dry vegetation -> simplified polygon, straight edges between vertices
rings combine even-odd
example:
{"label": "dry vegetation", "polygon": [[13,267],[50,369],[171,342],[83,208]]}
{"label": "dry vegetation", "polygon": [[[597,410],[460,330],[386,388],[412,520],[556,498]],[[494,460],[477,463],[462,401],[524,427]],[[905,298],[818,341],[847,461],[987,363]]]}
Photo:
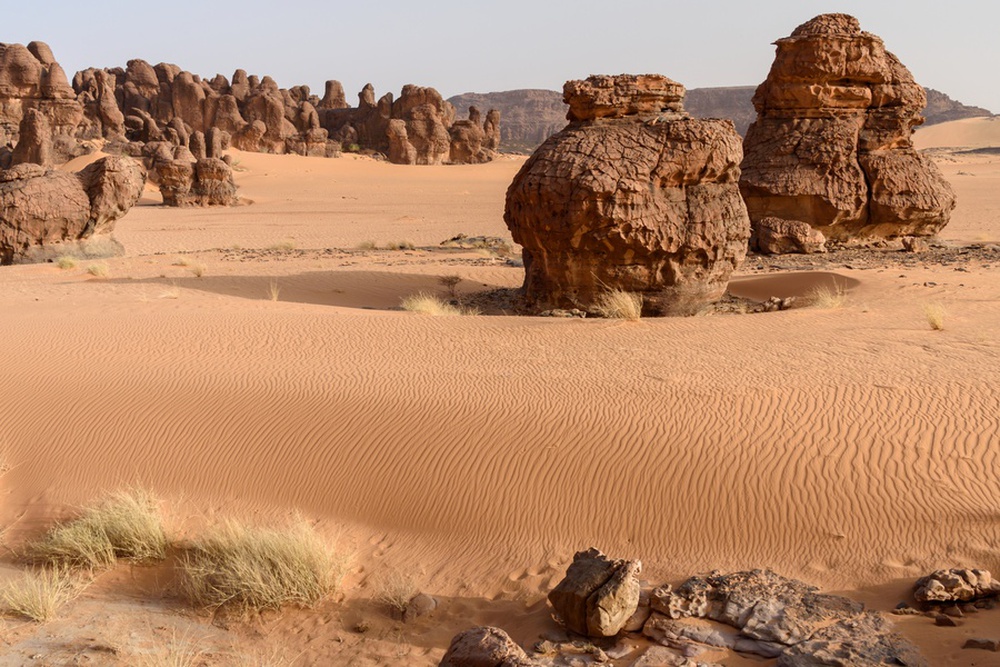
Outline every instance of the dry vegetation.
{"label": "dry vegetation", "polygon": [[811,306],[822,309],[834,309],[843,307],[847,301],[847,295],[843,288],[834,284],[830,286],[819,286],[811,290],[808,295],[808,301]]}
{"label": "dry vegetation", "polygon": [[410,575],[395,569],[390,569],[382,572],[380,576],[372,579],[373,598],[378,602],[384,604],[397,614],[402,614],[406,609],[409,603],[419,592],[415,579]]}
{"label": "dry vegetation", "polygon": [[637,321],[641,318],[643,302],[641,295],[614,288],[599,295],[595,309],[602,317]]}
{"label": "dry vegetation", "polygon": [[68,255],[64,255],[59,257],[56,261],[58,267],[63,270],[73,269],[77,266],[77,262],[75,258]]}
{"label": "dry vegetation", "polygon": [[140,490],[128,490],[113,494],[96,506],[86,509],[78,518],[56,526],[39,540],[28,545],[27,556],[33,562],[60,567],[76,567],[92,569],[112,566],[118,557],[136,561],[149,561],[166,558],[167,540],[159,512],[158,501],[147,492]]}
{"label": "dry vegetation", "polygon": [[74,599],[85,586],[83,581],[74,577],[66,568],[41,568],[25,572],[20,578],[6,583],[1,593],[4,606],[7,613],[38,622],[43,622],[54,618],[60,607]]}
{"label": "dry vegetation", "polygon": [[944,307],[938,303],[924,305],[924,313],[929,326],[932,330],[939,331],[944,329],[944,321],[946,314]]}
{"label": "dry vegetation", "polygon": [[277,281],[273,280],[269,282],[268,292],[268,296],[271,301],[278,301],[280,294],[280,287],[277,282]]}
{"label": "dry vegetation", "polygon": [[437,316],[460,315],[478,315],[479,311],[473,308],[464,308],[447,303],[436,296],[422,292],[402,298],[401,306],[404,310],[425,315]]}
{"label": "dry vegetation", "polygon": [[102,263],[92,264],[87,267],[87,273],[95,277],[105,277],[109,274],[109,270],[107,265]]}
{"label": "dry vegetation", "polygon": [[307,524],[300,523],[283,530],[251,527],[229,520],[212,533],[193,542],[181,562],[181,583],[184,594],[194,605],[215,608],[224,607],[248,612],[277,608],[287,604],[311,607],[337,588],[344,571],[346,559],[333,553]]}

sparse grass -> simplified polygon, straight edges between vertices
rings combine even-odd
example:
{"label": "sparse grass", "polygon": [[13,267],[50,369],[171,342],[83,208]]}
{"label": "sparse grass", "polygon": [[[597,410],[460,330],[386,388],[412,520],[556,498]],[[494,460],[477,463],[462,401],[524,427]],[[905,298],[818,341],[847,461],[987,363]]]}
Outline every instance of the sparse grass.
{"label": "sparse grass", "polygon": [[158,501],[148,492],[141,490],[127,490],[113,494],[94,507],[86,509],[79,517],[55,527],[40,539],[28,546],[27,555],[30,560],[59,567],[78,567],[91,569],[112,566],[118,557],[138,561],[165,559],[167,542],[158,507]]}
{"label": "sparse grass", "polygon": [[368,251],[373,251],[378,250],[378,244],[373,240],[367,240],[360,242],[357,246],[357,250]]}
{"label": "sparse grass", "polygon": [[294,241],[290,240],[285,240],[278,243],[272,245],[268,247],[269,250],[283,252],[290,252],[295,250],[295,245]]}
{"label": "sparse grass", "polygon": [[405,611],[408,604],[419,592],[416,582],[413,576],[396,569],[388,569],[372,581],[373,598],[378,602],[386,605],[393,611],[401,615]]}
{"label": "sparse grass", "polygon": [[185,258],[181,258],[171,264],[174,266],[182,267],[186,267],[190,265],[190,261]]}
{"label": "sparse grass", "polygon": [[179,298],[180,292],[178,288],[175,285],[165,290],[159,294],[159,298],[164,299],[175,299]]}
{"label": "sparse grass", "polygon": [[181,561],[181,583],[184,594],[195,606],[231,608],[248,612],[278,608],[287,604],[309,607],[315,605],[338,586],[347,560],[334,554],[307,524],[301,523],[283,530],[250,527],[230,520],[209,535],[194,541]]}
{"label": "sparse grass", "polygon": [[479,311],[473,308],[463,308],[446,303],[436,296],[422,292],[407,296],[402,299],[401,305],[404,310],[421,314],[435,316],[458,315],[478,315]]}
{"label": "sparse grass", "polygon": [[99,277],[100,278],[105,277],[109,274],[109,269],[107,265],[102,263],[92,264],[87,267],[87,273],[95,277]]}
{"label": "sparse grass", "polygon": [[56,262],[58,267],[63,270],[67,270],[75,268],[77,266],[77,262],[75,258],[68,255],[64,255],[57,258]]}
{"label": "sparse grass", "polygon": [[206,652],[199,648],[194,640],[185,634],[179,637],[175,634],[158,652],[134,656],[138,667],[196,667],[203,664],[202,659]]}
{"label": "sparse grass", "polygon": [[843,307],[847,301],[847,295],[843,287],[833,284],[830,286],[818,286],[809,291],[807,298],[810,306],[822,309],[834,309]]}
{"label": "sparse grass", "polygon": [[932,303],[924,306],[924,311],[927,322],[932,330],[939,331],[944,329],[944,321],[946,314],[944,307],[938,303]]}
{"label": "sparse grass", "polygon": [[391,251],[408,250],[414,250],[415,246],[412,242],[405,240],[400,241],[396,241],[390,242],[386,244],[386,249]]}
{"label": "sparse grass", "polygon": [[633,321],[641,320],[643,300],[640,294],[629,292],[619,289],[612,289],[600,294],[595,305],[596,312],[605,318],[622,319]]}
{"label": "sparse grass", "polygon": [[204,275],[205,269],[204,265],[199,263],[195,263],[189,267],[191,271],[195,276],[195,277],[200,278]]}
{"label": "sparse grass", "polygon": [[268,296],[271,301],[278,301],[280,294],[280,287],[277,282],[277,281],[273,280],[269,282],[268,292]]}
{"label": "sparse grass", "polygon": [[83,582],[75,578],[66,568],[40,568],[24,573],[19,579],[6,583],[2,591],[2,600],[7,612],[36,622],[43,622],[54,618],[60,607],[74,599],[84,587]]}

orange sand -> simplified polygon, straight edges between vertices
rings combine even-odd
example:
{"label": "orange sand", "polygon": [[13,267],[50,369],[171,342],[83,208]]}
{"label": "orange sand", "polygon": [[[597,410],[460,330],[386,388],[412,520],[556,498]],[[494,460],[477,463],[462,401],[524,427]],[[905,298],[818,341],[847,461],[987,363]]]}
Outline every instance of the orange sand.
{"label": "orange sand", "polygon": [[[1000,266],[831,270],[850,293],[842,309],[619,322],[510,317],[428,317],[395,310],[402,296],[418,291],[442,292],[437,277],[457,273],[460,292],[519,285],[523,270],[476,251],[438,251],[437,243],[458,233],[509,237],[502,220],[504,192],[522,159],[465,167],[401,167],[350,156],[336,160],[236,153],[241,194],[255,203],[231,209],[176,210],[159,207],[154,190],[116,226],[128,256],[105,261],[107,277],[45,265],[0,268],[1,444],[11,468],[0,481],[8,543],[17,544],[53,517],[122,485],[142,483],[166,498],[182,532],[222,514],[285,516],[298,510],[357,557],[342,603],[277,619],[267,632],[306,664],[363,645],[351,632],[370,576],[391,566],[415,573],[421,587],[446,601],[435,620],[400,630],[401,664],[437,664],[451,634],[473,621],[500,623],[527,643],[548,620],[541,598],[561,576],[574,551],[594,544],[614,556],[642,558],[650,581],[670,580],[713,569],[768,567],[831,590],[851,590],[892,608],[913,579],[937,567],[978,566],[1000,573]],[[942,157],[942,166],[961,202],[942,239],[1000,242],[1000,157]],[[65,629],[110,626],[121,575],[112,574],[76,605]],[[735,287],[748,295],[801,294],[829,275],[742,276]],[[959,630],[925,645],[934,665],[965,665]],[[367,242],[412,241],[418,250],[324,253],[325,248],[350,249]],[[923,311],[932,302],[947,308],[944,331],[930,331]],[[367,650],[392,653],[388,621]],[[906,619],[903,627],[924,638],[928,619]],[[38,638],[19,625],[17,651]],[[1000,664],[983,652],[976,664]]]}

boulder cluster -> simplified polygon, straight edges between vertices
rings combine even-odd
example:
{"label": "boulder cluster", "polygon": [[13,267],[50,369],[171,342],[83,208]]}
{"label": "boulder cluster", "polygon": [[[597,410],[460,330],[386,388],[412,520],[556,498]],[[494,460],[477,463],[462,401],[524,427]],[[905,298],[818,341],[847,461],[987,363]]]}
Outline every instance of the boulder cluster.
{"label": "boulder cluster", "polygon": [[127,212],[141,196],[146,175],[142,166],[134,160],[121,156],[107,156],[96,161],[77,173],[51,170],[36,164],[24,163],[0,172],[0,264],[27,261],[45,261],[62,254],[106,256],[120,251],[120,247],[110,238],[115,222]]}
{"label": "boulder cluster", "polygon": [[684,86],[661,75],[596,76],[564,84],[564,98],[569,106],[568,126],[540,146],[515,177],[508,190],[504,219],[515,241],[523,246],[525,273],[524,291],[529,306],[541,311],[555,308],[593,311],[606,291],[618,289],[642,295],[644,314],[690,314],[722,296],[732,272],[745,256],[751,226],[738,187],[742,154],[741,141],[731,121],[692,119],[683,109]]}
{"label": "boulder cluster", "polygon": [[797,27],[790,36],[776,41],[777,54],[767,79],[757,89],[753,101],[758,116],[746,134],[740,186],[754,227],[767,218],[804,222],[830,239],[844,241],[866,237],[932,236],[947,223],[955,203],[954,193],[935,165],[914,150],[911,139],[913,128],[921,123],[927,93],[876,35],[862,31],[856,18],[843,14],[824,14]]}
{"label": "boulder cluster", "polygon": [[[576,554],[562,581],[548,595],[554,617],[568,632],[562,639],[547,639],[536,645],[532,656],[497,627],[476,627],[457,634],[440,664],[444,667],[476,667],[483,666],[540,667],[578,663],[561,661],[560,656],[591,654],[580,664],[607,663],[611,658],[635,666],[718,667],[714,664],[697,661],[700,654],[721,649],[772,661],[780,667],[831,666],[872,667],[889,664],[919,667],[928,664],[913,644],[898,634],[884,615],[864,609],[864,605],[844,597],[821,593],[813,586],[764,570],[691,577],[679,586],[643,587],[638,579],[640,562],[610,559],[594,548]],[[1000,586],[985,570],[939,570],[916,582],[914,600],[930,604],[995,600],[1000,594]],[[624,633],[640,633],[654,645],[642,651],[630,641],[613,640]],[[964,647],[993,650],[994,639],[974,639]]]}

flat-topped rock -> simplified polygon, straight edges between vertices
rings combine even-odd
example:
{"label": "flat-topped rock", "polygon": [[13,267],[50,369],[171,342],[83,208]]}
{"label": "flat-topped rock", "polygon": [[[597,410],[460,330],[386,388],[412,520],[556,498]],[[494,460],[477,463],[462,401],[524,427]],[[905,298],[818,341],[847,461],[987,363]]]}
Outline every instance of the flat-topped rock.
{"label": "flat-topped rock", "polygon": [[570,108],[566,118],[571,121],[580,121],[604,118],[619,118],[631,115],[655,115],[666,111],[683,112],[684,85],[658,74],[646,74],[642,75],[623,74],[619,75],[593,75],[584,80],[567,81],[564,86],[564,101]]}

